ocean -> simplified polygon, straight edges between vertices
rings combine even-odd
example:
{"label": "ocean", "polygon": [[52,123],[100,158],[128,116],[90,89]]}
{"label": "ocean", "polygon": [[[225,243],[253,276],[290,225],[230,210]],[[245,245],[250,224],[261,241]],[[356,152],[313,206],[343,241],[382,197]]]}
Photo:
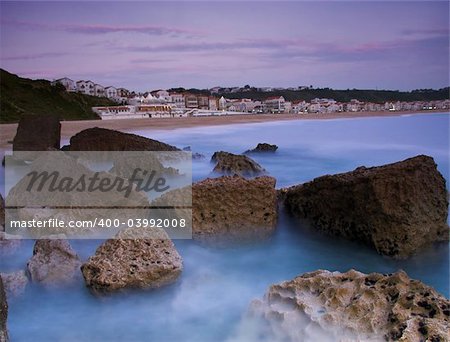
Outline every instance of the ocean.
{"label": "ocean", "polygon": [[[411,278],[419,279],[449,298],[449,244],[443,243],[437,244],[404,261],[399,261],[378,255],[375,251],[359,244],[325,236],[305,227],[281,210],[276,232],[270,239],[258,243],[217,248],[204,246],[189,240],[175,240],[175,244],[184,261],[184,271],[176,283],[162,289],[145,291],[135,290],[95,297],[86,288],[81,278],[74,286],[58,289],[47,289],[35,284],[29,284],[24,295],[11,299],[8,323],[11,341],[196,341],[219,341],[240,340],[238,330],[251,301],[262,297],[270,285],[318,269],[345,271],[353,268],[359,271],[389,273],[403,268]],[[181,147],[191,146],[192,151],[204,154],[206,159],[193,162],[193,177],[195,181],[211,176],[213,166],[209,161],[213,152],[221,150],[240,154],[262,141],[280,146],[276,154],[251,156],[277,179],[277,188],[298,184],[322,175],[350,171],[359,166],[376,166],[401,160],[420,154],[427,154],[434,158],[441,173],[449,182],[449,115],[443,113],[380,118],[361,118],[312,121],[308,120],[259,123],[158,131],[141,130],[131,132]],[[5,272],[25,269],[27,261],[32,255],[33,241],[25,241],[15,253],[0,260],[0,271]],[[83,260],[93,254],[100,241],[70,241]]]}

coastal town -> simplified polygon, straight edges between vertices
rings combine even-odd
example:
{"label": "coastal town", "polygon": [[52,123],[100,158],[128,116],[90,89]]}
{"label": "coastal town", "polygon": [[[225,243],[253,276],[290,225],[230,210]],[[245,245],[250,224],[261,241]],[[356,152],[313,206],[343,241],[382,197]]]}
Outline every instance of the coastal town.
{"label": "coastal town", "polygon": [[[118,105],[92,107],[93,111],[102,119],[148,118],[212,116],[255,114],[313,114],[365,112],[383,112],[445,110],[450,108],[450,99],[431,101],[400,101],[379,103],[373,102],[366,102],[355,99],[345,102],[340,102],[330,98],[316,98],[309,101],[301,100],[288,101],[282,96],[267,96],[263,101],[250,98],[232,98],[233,93],[244,92],[250,87],[223,88],[219,87],[208,89],[208,94],[200,94],[187,91],[173,91],[160,89],[141,93],[134,92],[127,89],[110,86],[105,87],[90,80],[83,80],[75,81],[67,77],[52,81],[52,86],[61,85],[69,92],[75,92],[98,97],[106,97]],[[285,90],[284,88],[276,88],[266,87],[257,89],[262,92],[272,93],[270,92]],[[292,91],[308,89],[304,86],[295,88],[285,88]]]}

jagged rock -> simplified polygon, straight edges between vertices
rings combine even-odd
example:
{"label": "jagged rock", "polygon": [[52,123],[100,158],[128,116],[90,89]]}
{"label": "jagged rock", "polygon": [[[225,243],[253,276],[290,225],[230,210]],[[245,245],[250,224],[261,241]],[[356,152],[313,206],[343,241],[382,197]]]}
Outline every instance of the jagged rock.
{"label": "jagged rock", "polygon": [[94,127],[82,131],[71,137],[69,146],[64,148],[71,151],[179,151],[179,149],[174,146],[155,140],[147,138],[141,136],[103,128]]}
{"label": "jagged rock", "polygon": [[8,307],[6,295],[1,277],[0,278],[0,342],[8,342],[7,322],[8,312]]}
{"label": "jagged rock", "polygon": [[192,201],[193,209],[192,213],[193,237],[200,240],[231,240],[247,238],[264,238],[270,235],[275,229],[277,220],[277,206],[275,186],[276,181],[273,177],[264,176],[249,180],[236,176],[224,176],[219,178],[207,179],[192,185]]}
{"label": "jagged rock", "polygon": [[266,172],[260,165],[250,158],[246,156],[242,155],[237,155],[223,151],[219,151],[214,153],[212,157],[211,162],[217,163],[212,171],[226,175],[237,175],[245,177],[252,177],[260,175]]}
{"label": "jagged rock", "polygon": [[21,118],[19,122],[16,135],[13,141],[13,151],[46,151],[50,149],[59,149],[60,145],[61,135],[60,136],[61,125],[57,116],[41,116],[29,115]]}
{"label": "jagged rock", "polygon": [[30,274],[32,281],[41,283],[45,285],[60,285],[67,284],[73,281],[78,273],[81,265],[80,259],[67,240],[49,240],[38,240],[35,244],[32,257],[27,264],[28,271]]}
{"label": "jagged rock", "polygon": [[5,290],[8,296],[17,296],[23,294],[28,283],[28,279],[24,270],[19,270],[19,271],[8,273],[0,273],[0,278],[1,276],[4,286]]}
{"label": "jagged rock", "polygon": [[449,316],[450,302],[432,288],[419,281],[410,279],[404,271],[386,275],[376,273],[366,274],[351,270],[345,273],[318,270],[314,272],[304,274],[291,280],[270,287],[263,300],[253,301],[250,310],[250,316],[260,318],[270,326],[270,332],[284,341],[368,341],[448,341],[450,325]]}
{"label": "jagged rock", "polygon": [[91,257],[83,264],[81,268],[87,287],[97,293],[112,291],[128,288],[157,288],[175,282],[182,270],[182,260],[173,243],[164,231],[154,228],[153,233],[158,234],[150,239],[123,238],[119,235],[120,238],[110,239],[104,242],[96,251],[95,255]]}
{"label": "jagged rock", "polygon": [[351,172],[317,178],[310,182],[288,189],[285,194],[285,204],[287,209],[295,215],[310,222],[321,231],[349,239],[363,242],[374,247],[381,254],[399,258],[405,258],[435,241],[448,240],[449,232],[447,223],[448,203],[444,178],[438,171],[433,159],[423,155],[392,164],[370,168],[360,167]]}
{"label": "jagged rock", "polygon": [[278,147],[279,146],[266,143],[258,143],[256,147],[254,149],[248,150],[244,152],[245,154],[258,153],[266,153],[268,152],[272,153],[277,151]]}

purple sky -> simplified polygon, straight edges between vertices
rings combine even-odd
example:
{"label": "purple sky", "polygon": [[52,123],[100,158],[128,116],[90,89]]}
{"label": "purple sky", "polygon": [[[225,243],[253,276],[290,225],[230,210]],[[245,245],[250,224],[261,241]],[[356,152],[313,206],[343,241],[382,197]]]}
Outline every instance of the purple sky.
{"label": "purple sky", "polygon": [[220,85],[288,86],[311,85],[318,87],[399,89],[436,88],[449,86],[449,5],[448,1],[358,2],[192,2],[188,1],[178,2],[5,2],[1,1],[1,67],[25,77],[53,79],[67,76],[73,79],[90,79],[105,86],[112,85],[141,91],[179,86],[205,88]]}

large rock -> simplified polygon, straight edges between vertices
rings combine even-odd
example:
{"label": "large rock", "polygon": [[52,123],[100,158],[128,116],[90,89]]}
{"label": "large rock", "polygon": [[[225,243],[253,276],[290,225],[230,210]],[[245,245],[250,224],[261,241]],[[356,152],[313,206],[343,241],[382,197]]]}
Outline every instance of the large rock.
{"label": "large rock", "polygon": [[94,127],[82,131],[71,137],[70,144],[71,145],[65,148],[72,151],[178,151],[179,149],[174,146],[165,143],[140,136],[103,128]]}
{"label": "large rock", "polygon": [[207,179],[192,185],[192,200],[193,210],[192,214],[193,232],[193,238],[201,240],[219,240],[251,238],[264,238],[270,235],[275,229],[277,220],[277,206],[275,185],[276,181],[273,177],[264,176],[249,180],[236,176],[224,176],[219,178]]}
{"label": "large rock", "polygon": [[250,311],[251,316],[260,318],[269,325],[271,333],[284,341],[387,341],[449,341],[449,318],[450,302],[432,288],[419,281],[410,279],[403,271],[385,275],[377,273],[366,274],[351,270],[345,273],[318,270],[270,287],[263,300],[253,301]]}
{"label": "large rock", "polygon": [[17,296],[23,294],[29,281],[24,270],[19,270],[19,271],[7,273],[0,273],[0,276],[2,279],[6,293],[10,296]]}
{"label": "large rock", "polygon": [[266,152],[272,153],[277,151],[278,147],[279,146],[275,145],[266,143],[258,143],[256,147],[254,149],[248,150],[245,153],[244,151],[245,154],[258,153],[268,153]]}
{"label": "large rock", "polygon": [[31,115],[22,117],[19,122],[16,135],[13,141],[13,151],[46,151],[50,149],[59,149],[61,137],[60,133],[61,129],[61,125],[58,118],[55,116],[33,116]]}
{"label": "large rock", "polygon": [[288,189],[285,195],[285,203],[288,210],[298,217],[308,220],[321,231],[353,240],[360,241],[372,246],[381,254],[399,258],[405,258],[435,241],[448,240],[449,232],[447,223],[448,207],[447,193],[444,179],[437,169],[436,165],[431,157],[421,155],[404,161],[379,167],[366,168],[360,167],[351,172],[317,178],[310,182]]}
{"label": "large rock", "polygon": [[175,282],[182,270],[182,260],[174,245],[165,232],[161,230],[157,232],[158,236],[151,239],[119,238],[106,240],[96,251],[95,255],[91,257],[82,265],[81,269],[87,286],[96,293],[99,293],[118,290],[126,288],[157,288]]}
{"label": "large rock", "polygon": [[67,240],[38,240],[35,244],[32,257],[29,261],[27,267],[33,282],[37,282],[46,285],[60,285],[67,284],[73,281],[78,273],[81,265],[80,259],[76,253],[71,247]]}
{"label": "large rock", "polygon": [[212,157],[211,162],[217,163],[212,171],[226,175],[237,175],[245,177],[252,177],[260,175],[266,172],[260,165],[250,158],[244,155],[237,155],[223,151],[219,151],[214,153]]}
{"label": "large rock", "polygon": [[6,295],[1,277],[0,278],[0,342],[7,342],[8,340],[7,325],[8,307]]}

